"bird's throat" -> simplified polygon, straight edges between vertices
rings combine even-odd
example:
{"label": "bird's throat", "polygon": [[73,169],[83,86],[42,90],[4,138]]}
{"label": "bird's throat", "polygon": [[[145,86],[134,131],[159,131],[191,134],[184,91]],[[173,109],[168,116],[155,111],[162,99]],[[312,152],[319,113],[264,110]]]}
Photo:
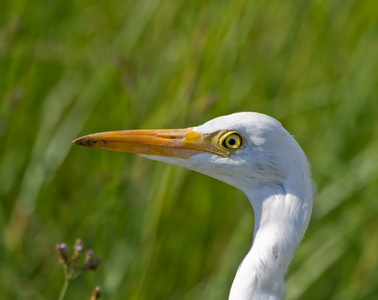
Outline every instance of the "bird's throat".
{"label": "bird's throat", "polygon": [[303,219],[303,215],[310,215],[305,210],[311,210],[311,205],[308,205],[304,195],[295,195],[288,193],[283,186],[271,184],[259,189],[255,189],[253,193],[247,195],[253,207],[255,216],[254,239],[250,250],[242,262],[238,270],[231,289],[229,300],[247,300],[251,299],[272,300],[284,299],[285,295],[284,278],[288,267],[301,240],[308,225],[308,219]]}

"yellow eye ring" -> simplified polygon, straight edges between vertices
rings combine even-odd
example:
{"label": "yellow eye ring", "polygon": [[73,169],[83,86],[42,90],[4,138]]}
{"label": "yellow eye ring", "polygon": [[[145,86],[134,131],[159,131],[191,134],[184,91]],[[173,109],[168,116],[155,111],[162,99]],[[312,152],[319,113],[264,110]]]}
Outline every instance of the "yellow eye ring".
{"label": "yellow eye ring", "polygon": [[238,149],[244,144],[244,140],[242,136],[237,132],[233,131],[229,132],[228,132],[222,135],[219,141],[219,146],[225,150],[230,151],[234,151]]}

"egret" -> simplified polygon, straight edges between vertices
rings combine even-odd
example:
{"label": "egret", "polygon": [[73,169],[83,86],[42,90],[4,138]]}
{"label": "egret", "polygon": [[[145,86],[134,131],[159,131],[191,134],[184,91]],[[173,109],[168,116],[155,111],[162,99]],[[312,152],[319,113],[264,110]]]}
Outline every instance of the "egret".
{"label": "egret", "polygon": [[252,246],[237,270],[229,295],[229,300],[276,300],[285,298],[284,278],[295,251],[304,235],[311,216],[313,196],[310,168],[306,156],[297,142],[284,128],[278,120],[263,114],[250,112],[241,112],[213,119],[200,126],[183,129],[112,131],[92,134],[76,139],[74,143],[85,146],[123,152],[136,153],[147,158],[187,168],[215,178],[233,186],[244,192],[252,205],[255,216],[255,222]]}

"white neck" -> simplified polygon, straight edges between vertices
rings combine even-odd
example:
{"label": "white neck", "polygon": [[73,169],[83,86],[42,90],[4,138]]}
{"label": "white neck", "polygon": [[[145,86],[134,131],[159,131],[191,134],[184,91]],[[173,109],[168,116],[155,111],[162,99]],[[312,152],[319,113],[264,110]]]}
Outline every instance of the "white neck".
{"label": "white neck", "polygon": [[284,277],[288,267],[309,223],[312,207],[312,192],[310,177],[304,176],[293,180],[289,180],[283,185],[263,182],[257,183],[255,187],[245,191],[254,209],[255,217],[254,239],[250,250],[240,265],[232,286],[229,298],[231,300],[279,300],[285,297]]}

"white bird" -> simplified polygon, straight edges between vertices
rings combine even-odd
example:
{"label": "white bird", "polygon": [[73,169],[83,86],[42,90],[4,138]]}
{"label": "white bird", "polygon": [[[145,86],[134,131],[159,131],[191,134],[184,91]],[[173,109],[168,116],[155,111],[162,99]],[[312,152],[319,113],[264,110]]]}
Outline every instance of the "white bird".
{"label": "white bird", "polygon": [[255,215],[254,236],[252,246],[239,267],[232,285],[229,300],[276,300],[285,298],[284,278],[295,251],[304,235],[311,216],[313,196],[311,176],[308,160],[297,142],[283,127],[280,122],[266,115],[249,112],[242,112],[216,118],[200,126],[185,129],[167,130],[136,130],[107,132],[93,134],[76,139],[74,143],[85,146],[123,152],[139,153],[148,158],[187,168],[210,176],[236,187],[245,193],[253,207]]}

